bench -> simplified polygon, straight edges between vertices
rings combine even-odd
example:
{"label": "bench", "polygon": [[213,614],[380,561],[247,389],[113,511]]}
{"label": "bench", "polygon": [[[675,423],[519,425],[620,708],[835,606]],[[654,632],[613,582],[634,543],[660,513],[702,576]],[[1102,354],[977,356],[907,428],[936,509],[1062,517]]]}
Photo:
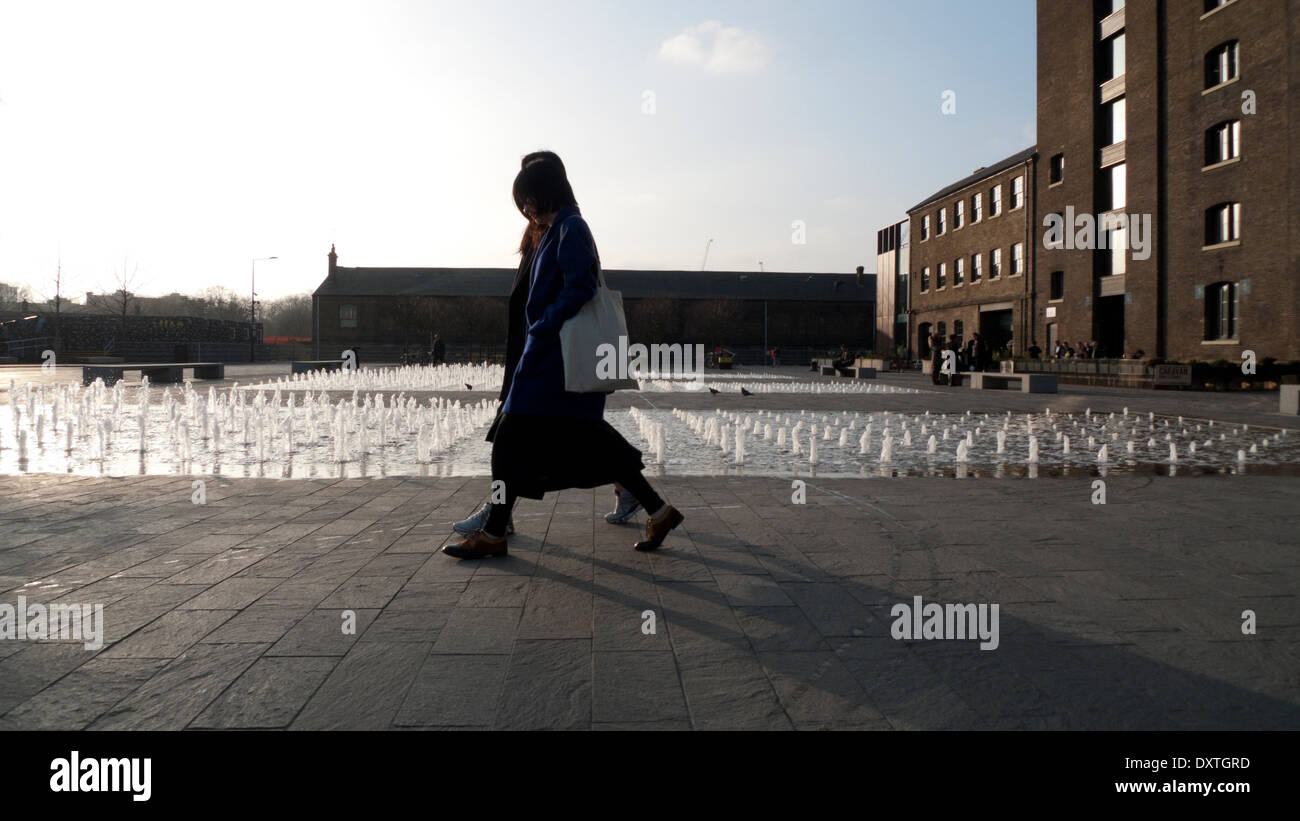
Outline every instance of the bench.
{"label": "bench", "polygon": [[970,378],[970,388],[981,390],[997,389],[1006,390],[1011,389],[1010,383],[1015,382],[1019,391],[1027,393],[1058,393],[1058,383],[1056,374],[1024,373],[998,373],[977,371],[961,374]]}
{"label": "bench", "polygon": [[291,362],[291,373],[294,374],[306,373],[319,370],[333,371],[342,369],[344,361],[343,359],[335,359],[333,360],[295,361]]}
{"label": "bench", "polygon": [[854,377],[860,379],[873,379],[877,378],[877,369],[873,367],[866,367],[860,366],[852,369]]}
{"label": "bench", "polygon": [[1279,386],[1280,394],[1280,413],[1291,415],[1295,415],[1300,414],[1300,384],[1283,384]]}
{"label": "bench", "polygon": [[180,383],[184,381],[184,369],[193,369],[193,379],[224,379],[225,362],[198,362],[190,363],[96,364],[83,366],[82,384],[91,385],[96,378],[103,379],[106,385],[112,385],[124,378],[124,371],[140,371],[142,379],[147,376],[152,384]]}

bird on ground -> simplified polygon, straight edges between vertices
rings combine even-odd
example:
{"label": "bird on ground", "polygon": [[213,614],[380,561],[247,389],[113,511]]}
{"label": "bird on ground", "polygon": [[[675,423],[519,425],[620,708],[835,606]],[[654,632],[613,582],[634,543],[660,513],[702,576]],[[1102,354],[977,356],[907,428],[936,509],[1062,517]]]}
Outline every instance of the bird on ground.
{"label": "bird on ground", "polygon": [[710,392],[710,393],[715,395],[720,393],[720,391],[712,387],[707,387]]}
{"label": "bird on ground", "polygon": [[471,384],[467,383],[465,383],[465,385],[466,389],[472,391],[473,389]]}
{"label": "bird on ground", "polygon": [[743,396],[751,396],[754,395],[742,386],[740,390]]}

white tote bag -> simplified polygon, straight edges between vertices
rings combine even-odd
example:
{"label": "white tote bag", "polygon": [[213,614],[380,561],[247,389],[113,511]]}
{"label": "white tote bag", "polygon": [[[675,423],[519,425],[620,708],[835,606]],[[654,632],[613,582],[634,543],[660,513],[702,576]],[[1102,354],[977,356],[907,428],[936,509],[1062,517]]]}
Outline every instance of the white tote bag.
{"label": "white tote bag", "polygon": [[602,271],[597,261],[597,291],[590,301],[583,305],[576,315],[564,323],[559,332],[564,366],[566,391],[578,393],[606,393],[626,389],[636,390],[639,386],[635,379],[627,378],[627,365],[618,358],[625,345],[620,347],[620,338],[627,339],[627,328],[621,294],[607,287]]}

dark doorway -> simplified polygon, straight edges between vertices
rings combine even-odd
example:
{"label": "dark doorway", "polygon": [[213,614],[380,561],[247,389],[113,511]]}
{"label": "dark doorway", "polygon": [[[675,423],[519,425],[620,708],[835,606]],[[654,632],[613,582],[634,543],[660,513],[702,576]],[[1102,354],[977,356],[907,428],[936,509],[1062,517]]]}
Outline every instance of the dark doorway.
{"label": "dark doorway", "polygon": [[930,336],[932,332],[932,323],[922,323],[918,325],[917,336],[917,348],[919,352],[919,358],[924,359],[930,358],[931,354]]}
{"label": "dark doorway", "polygon": [[1120,295],[1096,298],[1096,307],[1094,311],[1094,337],[1098,344],[1098,352],[1094,355],[1099,358],[1118,358],[1124,356],[1125,346],[1125,296]]}
{"label": "dark doorway", "polygon": [[1004,310],[984,311],[980,313],[980,323],[979,333],[992,352],[997,353],[1004,357],[1010,354],[1013,331],[1013,309],[1005,309]]}

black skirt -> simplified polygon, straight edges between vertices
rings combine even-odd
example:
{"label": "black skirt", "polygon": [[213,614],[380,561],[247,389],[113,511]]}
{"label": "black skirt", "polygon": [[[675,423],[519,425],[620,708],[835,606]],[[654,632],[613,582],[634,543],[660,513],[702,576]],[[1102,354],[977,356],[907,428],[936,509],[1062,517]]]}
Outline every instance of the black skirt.
{"label": "black skirt", "polygon": [[642,454],[605,420],[513,414],[499,414],[491,429],[493,480],[503,480],[510,491],[524,498],[541,499],[545,493],[570,488],[592,488],[613,483],[643,470]]}

